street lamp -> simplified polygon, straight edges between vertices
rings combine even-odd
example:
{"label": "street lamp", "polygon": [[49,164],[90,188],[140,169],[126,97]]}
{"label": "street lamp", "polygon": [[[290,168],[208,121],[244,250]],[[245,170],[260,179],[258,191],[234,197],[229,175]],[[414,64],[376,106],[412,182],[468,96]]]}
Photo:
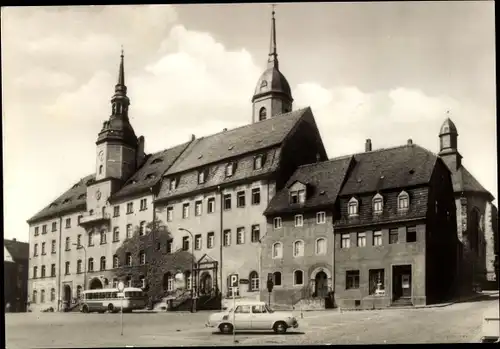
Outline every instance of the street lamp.
{"label": "street lamp", "polygon": [[194,277],[194,241],[193,234],[188,230],[183,228],[179,228],[179,231],[183,231],[187,232],[190,236],[191,238],[191,252],[192,256],[191,271],[191,276],[190,274],[191,280],[190,284],[191,288],[191,312],[194,312],[194,304],[193,306],[194,300],[194,294],[193,289],[194,289],[193,285]]}
{"label": "street lamp", "polygon": [[71,244],[79,248],[83,248],[84,252],[84,283],[83,290],[86,290],[86,282],[87,264],[87,254],[86,249],[83,245],[76,243]]}

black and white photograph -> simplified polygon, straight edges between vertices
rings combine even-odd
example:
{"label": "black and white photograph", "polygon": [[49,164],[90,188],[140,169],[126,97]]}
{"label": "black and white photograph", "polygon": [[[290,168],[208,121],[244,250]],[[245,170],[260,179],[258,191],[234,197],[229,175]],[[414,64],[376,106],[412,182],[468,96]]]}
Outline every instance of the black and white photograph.
{"label": "black and white photograph", "polygon": [[63,348],[381,344],[500,343],[495,1],[355,1],[351,2],[202,3],[113,5],[3,6],[1,10],[1,49],[3,156],[3,200],[5,348]]}

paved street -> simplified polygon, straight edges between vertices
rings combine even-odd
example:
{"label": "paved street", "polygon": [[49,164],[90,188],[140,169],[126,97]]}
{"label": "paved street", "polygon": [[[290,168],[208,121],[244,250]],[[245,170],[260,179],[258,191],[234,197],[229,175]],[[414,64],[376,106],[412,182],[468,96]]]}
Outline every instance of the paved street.
{"label": "paved street", "polygon": [[[302,344],[321,344],[436,343],[475,342],[479,341],[481,321],[484,311],[498,306],[498,293],[478,300],[437,308],[345,312],[331,311],[306,312],[302,320],[298,313],[300,327],[284,335],[277,335],[273,333],[237,333],[236,338],[240,345]],[[124,335],[120,336],[120,314],[43,313],[6,314],[6,348],[69,347],[159,346],[204,345],[233,345],[231,335],[223,335],[203,327],[209,312],[200,312],[195,314],[185,313],[142,313],[124,314]]]}

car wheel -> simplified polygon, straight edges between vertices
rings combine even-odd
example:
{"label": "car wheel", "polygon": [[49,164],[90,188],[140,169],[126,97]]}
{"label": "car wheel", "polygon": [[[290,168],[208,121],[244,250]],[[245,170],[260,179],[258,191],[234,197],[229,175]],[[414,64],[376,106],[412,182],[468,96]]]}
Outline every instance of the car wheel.
{"label": "car wheel", "polygon": [[108,307],[108,311],[109,313],[113,313],[114,312],[114,308],[113,304],[109,304]]}
{"label": "car wheel", "polygon": [[287,327],[286,323],[282,322],[279,322],[274,325],[274,331],[279,334],[283,334],[286,333],[287,329]]}
{"label": "car wheel", "polygon": [[89,313],[89,309],[87,305],[83,305],[82,310],[83,313]]}
{"label": "car wheel", "polygon": [[229,334],[233,332],[233,326],[231,324],[225,323],[226,324],[221,324],[219,327],[221,332],[227,334]]}

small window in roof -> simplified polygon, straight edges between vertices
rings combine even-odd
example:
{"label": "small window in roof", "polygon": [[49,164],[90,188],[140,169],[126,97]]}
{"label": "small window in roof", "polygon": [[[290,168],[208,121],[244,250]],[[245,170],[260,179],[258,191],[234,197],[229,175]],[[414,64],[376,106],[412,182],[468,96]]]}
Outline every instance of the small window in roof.
{"label": "small window in roof", "polygon": [[71,201],[71,198],[66,198],[63,202],[63,204],[67,203]]}
{"label": "small window in roof", "polygon": [[86,193],[80,195],[79,194],[78,199],[80,199],[86,198]]}
{"label": "small window in roof", "polygon": [[49,207],[54,207],[58,205],[56,202],[52,202],[54,203],[51,203]]}
{"label": "small window in roof", "polygon": [[198,157],[198,159],[201,159],[203,156],[201,153]]}
{"label": "small window in roof", "polygon": [[95,182],[96,181],[92,178],[90,179],[86,182],[86,185],[89,185]]}
{"label": "small window in roof", "polygon": [[163,158],[159,157],[157,158],[156,158],[150,163],[155,164],[163,161]]}
{"label": "small window in roof", "polygon": [[234,147],[235,146],[231,145],[228,147],[228,150],[232,150]]}
{"label": "small window in roof", "polygon": [[267,87],[267,85],[268,85],[266,80],[263,80],[261,83],[260,89],[261,88]]}
{"label": "small window in roof", "polygon": [[79,183],[75,183],[77,184],[73,185],[72,189],[76,188],[81,184]]}
{"label": "small window in roof", "polygon": [[156,177],[155,173],[151,173],[147,174],[145,178],[146,178],[146,180],[154,179]]}

